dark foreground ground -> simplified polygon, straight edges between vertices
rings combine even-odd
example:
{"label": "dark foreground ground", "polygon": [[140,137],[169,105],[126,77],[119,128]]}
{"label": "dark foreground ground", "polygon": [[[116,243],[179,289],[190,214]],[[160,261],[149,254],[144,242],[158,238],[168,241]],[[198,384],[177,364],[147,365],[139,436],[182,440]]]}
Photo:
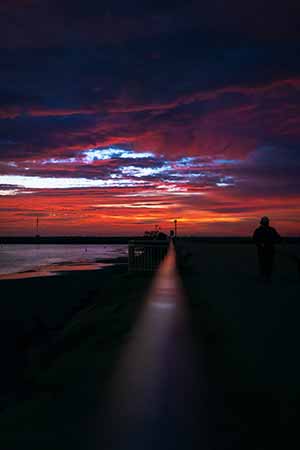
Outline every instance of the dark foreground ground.
{"label": "dark foreground ground", "polygon": [[[189,301],[194,339],[199,353],[204,347],[204,352],[207,374],[213,398],[224,408],[224,418],[220,420],[220,427],[224,433],[237,431],[237,448],[262,449],[275,448],[276,444],[283,448],[294,448],[299,443],[298,432],[298,416],[300,412],[300,362],[298,358],[300,338],[299,320],[300,308],[300,276],[295,260],[286,255],[300,255],[300,246],[284,246],[278,249],[281,253],[276,259],[273,281],[269,286],[259,281],[256,270],[256,253],[254,247],[235,245],[227,246],[207,245],[197,246],[191,245],[182,249],[184,260],[189,269],[183,271],[183,282]],[[210,411],[212,415],[218,412]]]}
{"label": "dark foreground ground", "polygon": [[[149,277],[128,275],[126,266],[119,265],[105,270],[64,275],[60,277],[1,282],[1,378],[0,447],[6,450],[28,448],[35,450],[106,448],[97,446],[92,436],[97,432],[101,433],[102,407],[110,379],[120,352],[132,329],[150,282]],[[216,449],[272,449],[277,443],[282,448],[297,448],[296,440],[292,445],[292,437],[297,438],[297,415],[300,405],[299,322],[300,279],[295,263],[282,254],[278,259],[272,285],[261,284],[257,278],[255,248],[247,245],[186,244],[180,249],[182,265],[180,269],[185,290],[196,357],[199,364],[204,365],[208,389],[205,408],[214,438],[205,448]],[[285,249],[299,255],[299,246]],[[16,339],[16,330],[21,330],[22,339]]]}

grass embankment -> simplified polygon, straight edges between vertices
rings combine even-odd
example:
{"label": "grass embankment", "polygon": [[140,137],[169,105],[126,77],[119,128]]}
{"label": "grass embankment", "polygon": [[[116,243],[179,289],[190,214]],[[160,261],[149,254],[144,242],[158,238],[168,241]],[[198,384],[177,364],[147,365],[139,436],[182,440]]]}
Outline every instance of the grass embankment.
{"label": "grass embankment", "polygon": [[[69,301],[68,313],[69,317],[54,335],[51,342],[36,351],[22,375],[26,377],[27,391],[23,389],[22,400],[13,403],[0,414],[0,441],[2,448],[23,448],[26,441],[31,450],[40,449],[66,448],[72,442],[74,448],[87,448],[87,431],[93,420],[100,414],[99,409],[121,348],[134,322],[150,280],[149,276],[133,276],[127,273],[127,268],[123,266],[96,271],[37,280],[30,280],[30,290],[38,285],[39,289],[53,286],[53,294],[59,297],[64,293]],[[77,310],[84,302],[84,287],[86,293],[90,286],[89,305],[74,313],[74,303]],[[48,291],[46,297],[40,296],[40,301],[47,304],[50,300]],[[73,316],[70,306],[73,294]]]}

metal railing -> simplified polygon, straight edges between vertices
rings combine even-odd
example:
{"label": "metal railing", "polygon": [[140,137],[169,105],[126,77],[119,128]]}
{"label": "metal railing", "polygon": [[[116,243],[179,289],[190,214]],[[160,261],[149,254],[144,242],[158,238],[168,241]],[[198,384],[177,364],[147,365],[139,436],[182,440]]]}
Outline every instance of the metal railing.
{"label": "metal railing", "polygon": [[[207,390],[204,373],[196,371],[195,358],[186,307],[186,298],[176,266],[176,254],[173,242],[170,242],[168,251],[155,274],[134,328],[131,332],[120,356],[109,390],[109,402],[105,425],[106,435],[104,439],[107,448],[115,450],[130,450],[169,449],[176,450],[201,448],[195,442],[199,433],[204,441],[207,427],[206,416],[202,416],[199,424],[195,404],[195,398],[203,398]],[[156,244],[149,242],[147,248],[156,248]],[[167,243],[156,243],[162,245],[167,246]],[[202,403],[199,408],[202,412]]]}
{"label": "metal railing", "polygon": [[133,240],[129,241],[128,248],[128,270],[131,272],[142,272],[155,271],[163,260],[167,253],[169,245],[169,240],[154,241],[156,240]]}

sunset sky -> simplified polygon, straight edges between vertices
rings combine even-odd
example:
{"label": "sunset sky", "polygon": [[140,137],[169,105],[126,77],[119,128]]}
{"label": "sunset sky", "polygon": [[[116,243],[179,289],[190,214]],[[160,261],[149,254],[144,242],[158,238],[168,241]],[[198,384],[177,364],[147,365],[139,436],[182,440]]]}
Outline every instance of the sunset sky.
{"label": "sunset sky", "polygon": [[35,235],[35,219],[39,216],[41,235],[139,235],[159,224],[164,231],[169,231],[176,217],[180,233],[187,235],[251,235],[261,215],[268,215],[273,225],[284,235],[300,235],[300,3],[295,1],[277,2],[210,1],[206,2],[150,1],[2,0],[0,8],[0,235]]}

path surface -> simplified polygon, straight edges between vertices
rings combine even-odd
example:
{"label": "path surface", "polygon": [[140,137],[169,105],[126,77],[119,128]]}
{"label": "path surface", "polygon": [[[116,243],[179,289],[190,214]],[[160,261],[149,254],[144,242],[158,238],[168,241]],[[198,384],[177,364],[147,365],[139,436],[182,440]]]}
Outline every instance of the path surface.
{"label": "path surface", "polygon": [[[190,308],[194,341],[204,353],[210,390],[223,396],[228,422],[223,430],[226,434],[230,430],[240,430],[240,448],[263,449],[272,448],[279,444],[284,448],[293,448],[287,444],[294,439],[298,440],[297,423],[297,415],[300,411],[300,364],[297,356],[300,339],[299,321],[300,311],[300,281],[296,265],[281,254],[277,257],[272,285],[266,285],[259,282],[257,275],[256,248],[251,245],[216,245],[185,243],[184,248],[178,248],[183,257],[182,277]],[[300,255],[300,245],[283,250]]]}

